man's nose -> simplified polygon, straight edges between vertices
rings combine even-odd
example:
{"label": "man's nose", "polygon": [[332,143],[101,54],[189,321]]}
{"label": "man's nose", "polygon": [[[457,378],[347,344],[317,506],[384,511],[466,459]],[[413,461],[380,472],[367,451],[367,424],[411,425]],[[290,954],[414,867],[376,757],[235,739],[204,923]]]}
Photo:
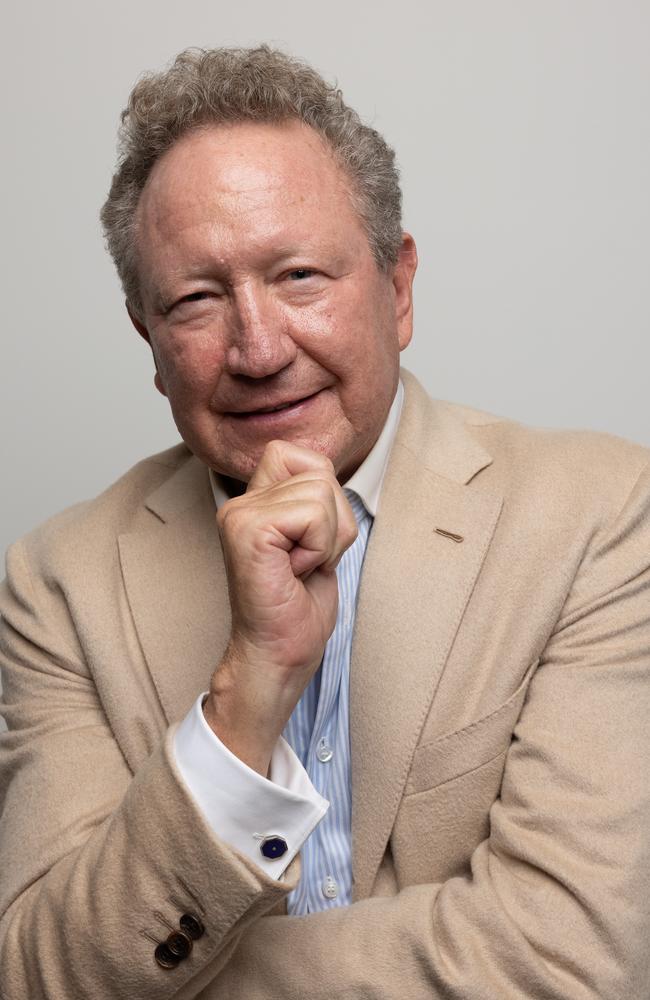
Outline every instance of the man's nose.
{"label": "man's nose", "polygon": [[273,301],[272,291],[263,287],[238,288],[233,298],[232,326],[230,343],[226,355],[226,368],[231,375],[242,375],[253,378],[264,378],[279,372],[293,361],[297,353],[296,345],[288,332],[286,318],[279,303]]}

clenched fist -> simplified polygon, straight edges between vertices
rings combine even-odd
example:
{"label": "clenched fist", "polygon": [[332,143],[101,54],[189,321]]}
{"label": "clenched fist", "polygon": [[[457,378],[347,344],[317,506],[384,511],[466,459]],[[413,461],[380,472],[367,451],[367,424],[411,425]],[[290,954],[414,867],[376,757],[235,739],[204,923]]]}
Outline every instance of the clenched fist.
{"label": "clenched fist", "polygon": [[337,620],[338,590],[335,569],[341,557],[357,536],[355,517],[327,458],[308,449],[282,441],[269,442],[244,495],[228,501],[219,509],[218,518],[227,572],[232,618],[231,638],[223,660],[214,673],[204,709],[206,720],[222,742],[245,763],[266,777],[274,745],[321,660],[325,645]]}

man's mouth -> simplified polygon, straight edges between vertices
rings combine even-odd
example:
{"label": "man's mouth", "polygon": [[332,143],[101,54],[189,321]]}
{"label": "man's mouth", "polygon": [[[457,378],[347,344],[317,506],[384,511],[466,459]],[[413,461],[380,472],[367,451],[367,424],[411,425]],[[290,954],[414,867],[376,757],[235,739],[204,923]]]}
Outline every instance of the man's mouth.
{"label": "man's mouth", "polygon": [[252,410],[230,411],[228,415],[240,418],[249,418],[277,413],[296,408],[314,399],[321,390],[317,391],[305,396]]}
{"label": "man's mouth", "polygon": [[262,414],[266,413],[277,412],[284,409],[297,404],[297,403],[302,401],[302,399],[298,400],[294,400],[271,407],[267,407],[252,411],[248,412],[254,413],[258,413]]}

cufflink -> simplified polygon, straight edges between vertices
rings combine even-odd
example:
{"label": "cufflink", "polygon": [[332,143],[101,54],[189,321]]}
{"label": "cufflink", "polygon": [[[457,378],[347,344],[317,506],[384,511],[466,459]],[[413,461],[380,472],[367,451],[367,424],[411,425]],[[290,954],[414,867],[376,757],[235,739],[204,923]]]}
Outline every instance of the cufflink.
{"label": "cufflink", "polygon": [[275,860],[283,856],[288,849],[287,842],[281,837],[276,835],[264,837],[260,845],[260,850],[263,856],[269,860]]}

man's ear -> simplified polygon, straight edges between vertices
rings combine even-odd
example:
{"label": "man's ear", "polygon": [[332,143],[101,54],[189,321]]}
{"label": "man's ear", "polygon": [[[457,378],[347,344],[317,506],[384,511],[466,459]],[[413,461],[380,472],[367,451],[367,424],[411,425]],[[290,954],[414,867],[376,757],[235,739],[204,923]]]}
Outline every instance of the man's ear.
{"label": "man's ear", "polygon": [[148,343],[151,348],[154,361],[156,368],[154,379],[155,386],[162,395],[166,396],[167,394],[158,370],[155,354],[149,333],[147,328],[137,315],[127,299],[125,304],[130,320],[134,327],[143,339]]}
{"label": "man's ear", "polygon": [[404,232],[393,274],[393,284],[395,295],[395,306],[398,337],[400,351],[404,350],[410,342],[413,330],[413,282],[418,263],[417,250],[413,237],[408,233]]}

